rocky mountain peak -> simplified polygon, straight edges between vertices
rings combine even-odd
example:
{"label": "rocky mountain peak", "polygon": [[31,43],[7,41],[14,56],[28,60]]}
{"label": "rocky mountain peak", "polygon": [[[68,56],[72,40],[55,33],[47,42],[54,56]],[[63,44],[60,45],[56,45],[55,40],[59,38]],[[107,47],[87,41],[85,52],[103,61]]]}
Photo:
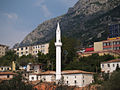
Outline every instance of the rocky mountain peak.
{"label": "rocky mountain peak", "polygon": [[[120,0],[79,0],[73,7],[69,8],[68,12],[65,14],[55,18],[49,20],[44,22],[38,26],[38,27],[25,37],[25,39],[21,42],[19,46],[23,46],[37,44],[49,42],[50,40],[54,38],[55,35],[56,25],[59,20],[61,26],[62,24],[62,27],[61,27],[63,35],[70,37],[68,36],[73,37],[80,40],[82,44],[83,43],[88,42],[95,41],[97,37],[100,32],[104,32],[106,35],[107,31],[107,26],[110,21],[111,22],[115,18],[119,18],[119,9],[116,11],[112,9],[119,8],[120,2]],[[100,40],[107,38],[107,34],[104,38],[101,36]],[[112,12],[116,13],[116,15],[112,15],[114,14],[110,12]],[[110,18],[109,22],[108,23],[108,17]]]}

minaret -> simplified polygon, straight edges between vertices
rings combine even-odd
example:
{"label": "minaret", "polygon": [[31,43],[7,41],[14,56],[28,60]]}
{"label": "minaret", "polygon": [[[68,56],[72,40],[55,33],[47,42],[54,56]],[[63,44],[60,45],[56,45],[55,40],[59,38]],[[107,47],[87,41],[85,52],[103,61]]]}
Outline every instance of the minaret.
{"label": "minaret", "polygon": [[62,44],[61,39],[61,33],[59,24],[58,22],[56,33],[56,40],[55,44],[56,48],[56,81],[60,80],[61,78],[61,48]]}

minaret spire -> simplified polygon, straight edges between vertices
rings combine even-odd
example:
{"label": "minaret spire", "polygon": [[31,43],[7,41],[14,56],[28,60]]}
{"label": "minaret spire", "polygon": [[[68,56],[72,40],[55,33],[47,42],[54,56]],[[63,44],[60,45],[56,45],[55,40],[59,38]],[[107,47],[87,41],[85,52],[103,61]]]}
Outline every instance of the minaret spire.
{"label": "minaret spire", "polygon": [[62,44],[61,39],[61,32],[59,23],[59,21],[57,25],[56,36],[56,44],[55,42],[56,50],[56,79],[57,81],[61,79],[61,48]]}

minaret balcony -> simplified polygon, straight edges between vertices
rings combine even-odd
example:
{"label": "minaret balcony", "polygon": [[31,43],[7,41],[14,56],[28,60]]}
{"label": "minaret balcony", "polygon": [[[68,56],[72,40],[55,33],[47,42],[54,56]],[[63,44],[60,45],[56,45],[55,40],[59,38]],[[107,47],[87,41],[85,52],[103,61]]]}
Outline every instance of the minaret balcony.
{"label": "minaret balcony", "polygon": [[62,46],[62,43],[61,42],[57,42],[56,41],[55,46]]}

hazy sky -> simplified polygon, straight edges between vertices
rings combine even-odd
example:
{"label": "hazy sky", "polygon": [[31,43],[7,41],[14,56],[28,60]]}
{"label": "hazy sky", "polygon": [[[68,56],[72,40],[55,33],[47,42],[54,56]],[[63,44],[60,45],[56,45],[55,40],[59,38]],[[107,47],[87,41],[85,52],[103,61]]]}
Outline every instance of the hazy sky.
{"label": "hazy sky", "polygon": [[14,44],[22,41],[26,35],[36,28],[38,25],[44,21],[54,17],[59,16],[67,12],[68,8],[73,6],[78,0],[0,0],[0,44],[4,44],[6,45],[13,46]]}

